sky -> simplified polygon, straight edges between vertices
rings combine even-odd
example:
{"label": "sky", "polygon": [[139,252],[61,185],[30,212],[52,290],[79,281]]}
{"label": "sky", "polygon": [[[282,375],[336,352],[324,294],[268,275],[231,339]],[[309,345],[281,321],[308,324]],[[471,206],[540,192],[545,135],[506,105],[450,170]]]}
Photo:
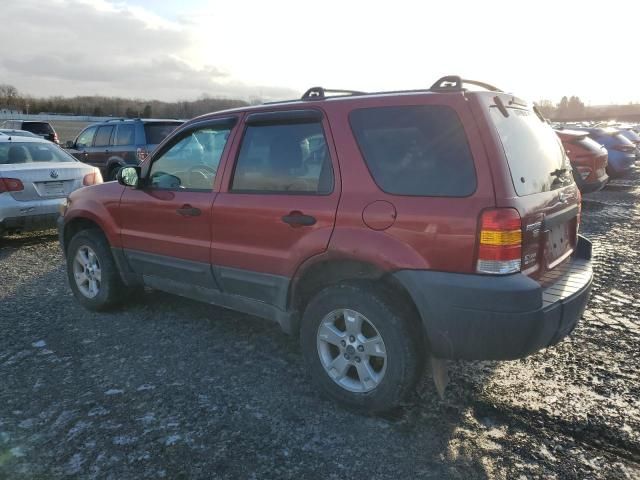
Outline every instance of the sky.
{"label": "sky", "polygon": [[294,98],[313,85],[370,91],[427,88],[440,76],[454,74],[487,82],[531,100],[549,99],[557,103],[563,95],[577,95],[588,104],[640,102],[640,36],[640,2],[612,0],[600,3],[568,0],[474,1],[459,0],[446,2],[370,0],[313,1],[257,0],[3,0],[0,37],[0,83],[12,84],[22,93],[43,96],[106,95],[172,101],[211,96],[271,100]]}

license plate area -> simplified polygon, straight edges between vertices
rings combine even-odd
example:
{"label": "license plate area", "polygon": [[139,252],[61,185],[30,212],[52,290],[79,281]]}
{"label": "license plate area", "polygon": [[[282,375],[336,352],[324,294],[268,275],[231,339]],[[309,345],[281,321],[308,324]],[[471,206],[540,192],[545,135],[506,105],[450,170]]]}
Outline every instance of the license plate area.
{"label": "license plate area", "polygon": [[545,252],[546,262],[549,269],[553,268],[564,259],[573,251],[574,239],[574,233],[575,229],[571,228],[572,222],[566,222],[559,225],[555,225],[547,230],[547,242]]}
{"label": "license plate area", "polygon": [[66,194],[64,186],[64,182],[60,181],[55,182],[45,182],[41,183],[39,189],[42,196],[61,196]]}

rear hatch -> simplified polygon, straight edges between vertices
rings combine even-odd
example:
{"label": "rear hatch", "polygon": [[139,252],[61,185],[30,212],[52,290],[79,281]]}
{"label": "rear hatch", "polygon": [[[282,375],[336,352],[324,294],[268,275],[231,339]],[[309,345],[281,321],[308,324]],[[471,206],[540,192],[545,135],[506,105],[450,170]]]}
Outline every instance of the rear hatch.
{"label": "rear hatch", "polygon": [[502,177],[506,180],[501,192],[496,192],[497,207],[513,207],[520,213],[522,229],[522,258],[521,269],[523,273],[539,280],[544,284],[553,282],[553,271],[568,260],[576,247],[580,210],[580,194],[574,182],[570,163],[562,144],[550,125],[525,102],[509,95],[500,94],[493,97],[489,106],[489,116],[502,146],[510,175]]}

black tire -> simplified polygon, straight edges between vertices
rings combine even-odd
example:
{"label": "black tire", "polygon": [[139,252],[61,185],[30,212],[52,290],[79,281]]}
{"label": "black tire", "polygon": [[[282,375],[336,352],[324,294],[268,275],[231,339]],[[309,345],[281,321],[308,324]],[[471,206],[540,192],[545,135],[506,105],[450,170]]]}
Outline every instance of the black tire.
{"label": "black tire", "polygon": [[[127,293],[110,250],[108,242],[101,231],[94,229],[87,229],[76,233],[70,242],[66,253],[67,273],[69,284],[77,300],[86,308],[93,311],[105,311],[118,306],[127,298]],[[76,255],[82,246],[87,246],[96,254],[101,270],[101,279],[97,296],[90,298],[82,293],[76,282],[73,266]]]}
{"label": "black tire", "polygon": [[[374,284],[366,283],[346,283],[325,288],[312,298],[306,308],[302,319],[300,336],[302,352],[313,382],[320,391],[344,406],[362,413],[377,413],[391,409],[401,404],[414,389],[424,369],[425,348],[422,338],[419,319],[397,299],[384,289]],[[340,309],[355,310],[364,316],[377,330],[384,343],[386,350],[386,369],[381,381],[374,389],[366,392],[354,392],[344,388],[330,377],[322,363],[317,343],[317,337],[320,324],[327,314]]]}

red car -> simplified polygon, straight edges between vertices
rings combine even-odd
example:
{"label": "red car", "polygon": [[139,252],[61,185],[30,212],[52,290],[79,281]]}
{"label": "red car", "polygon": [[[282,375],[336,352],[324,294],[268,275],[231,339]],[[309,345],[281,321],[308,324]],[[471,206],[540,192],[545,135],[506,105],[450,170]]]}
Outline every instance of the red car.
{"label": "red car", "polygon": [[560,140],[569,157],[573,171],[575,181],[582,193],[588,193],[600,190],[605,186],[609,179],[606,171],[608,155],[606,148],[589,137],[588,132],[568,130],[555,130]]}
{"label": "red car", "polygon": [[[340,90],[338,97],[321,88],[312,88],[299,100],[217,112],[191,120],[173,132],[141,165],[121,169],[117,181],[73,192],[58,226],[70,284],[77,300],[88,309],[103,310],[121,303],[141,285],[275,320],[289,333],[300,337],[303,356],[314,383],[328,396],[351,407],[377,412],[396,406],[414,388],[422,373],[425,357],[431,357],[437,385],[442,386],[444,359],[517,359],[558,342],[573,330],[588,301],[592,278],[589,241],[579,235],[580,194],[571,176],[568,160],[549,124],[526,102],[486,84],[453,77],[439,79],[429,90],[367,94]],[[485,90],[468,91],[468,83]]]}

